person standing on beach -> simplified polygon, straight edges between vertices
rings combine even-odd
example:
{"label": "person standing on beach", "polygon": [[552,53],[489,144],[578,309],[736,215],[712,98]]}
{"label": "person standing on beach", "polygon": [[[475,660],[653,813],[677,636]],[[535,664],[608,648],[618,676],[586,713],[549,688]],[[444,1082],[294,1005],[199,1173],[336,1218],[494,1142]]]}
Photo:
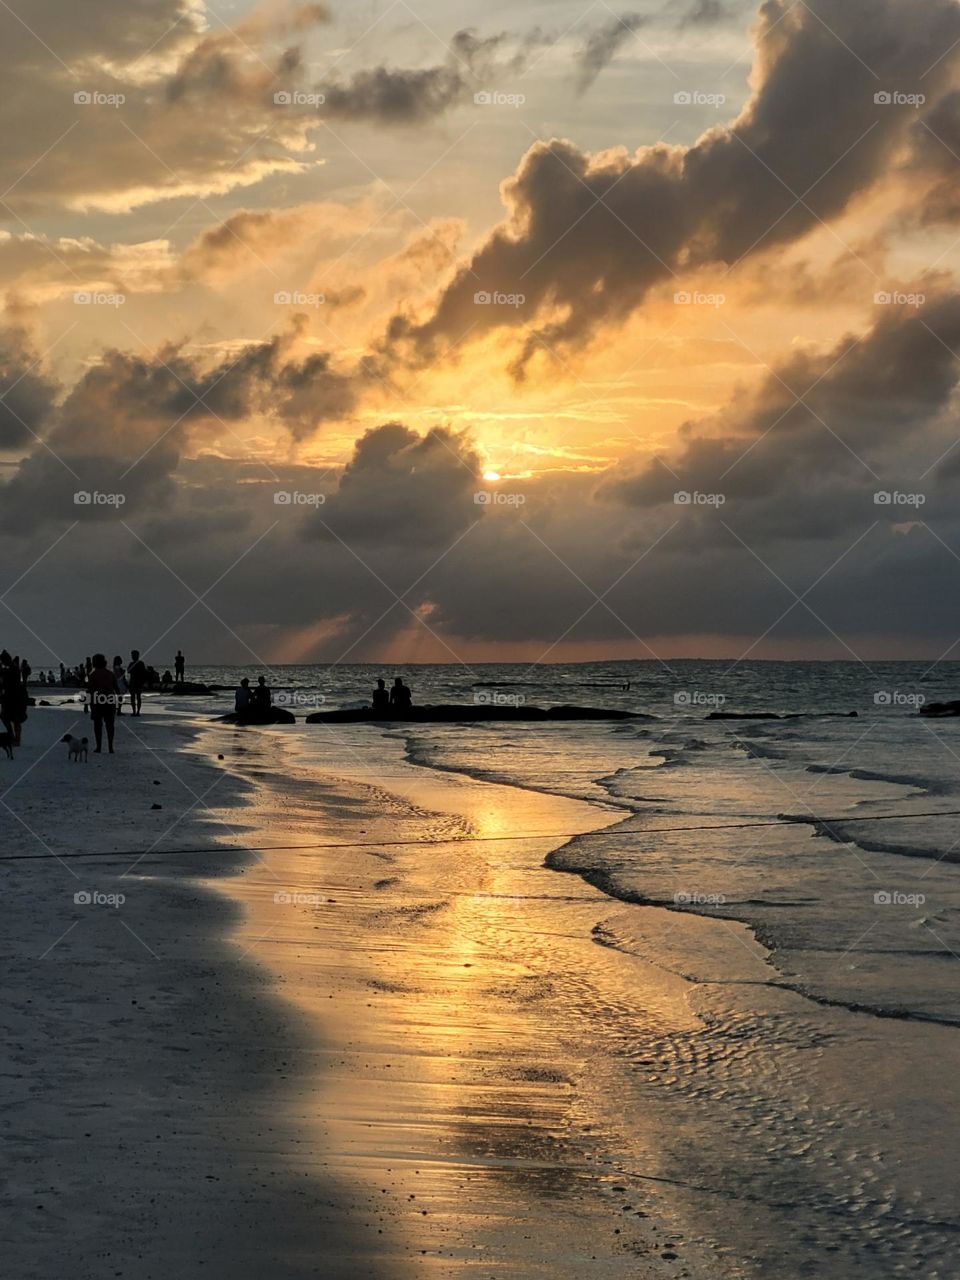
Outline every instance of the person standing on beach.
{"label": "person standing on beach", "polygon": [[175,679],[176,683],[183,683],[185,678],[185,658],[182,651],[178,650],[175,659],[174,667],[175,671]]}
{"label": "person standing on beach", "polygon": [[143,689],[147,681],[147,673],[145,663],[141,660],[139,650],[133,649],[131,653],[131,662],[127,671],[127,680],[131,701],[131,714],[138,717],[141,713]]}
{"label": "person standing on beach", "polygon": [[9,659],[9,655],[4,651],[4,657],[8,659],[0,668],[0,719],[13,740],[13,745],[21,745],[22,723],[27,719],[28,692],[21,678],[21,669],[17,658]]}
{"label": "person standing on beach", "polygon": [[119,697],[119,690],[116,677],[112,669],[108,669],[106,656],[99,652],[93,656],[91,673],[87,682],[87,690],[89,694],[90,709],[95,739],[95,753],[101,753],[104,726],[106,729],[109,754],[114,754],[114,741],[115,719]]}
{"label": "person standing on beach", "polygon": [[122,708],[124,695],[128,692],[128,684],[126,678],[123,661],[121,655],[115,655],[113,662],[113,673],[116,680],[119,695],[117,703],[117,716],[122,715]]}

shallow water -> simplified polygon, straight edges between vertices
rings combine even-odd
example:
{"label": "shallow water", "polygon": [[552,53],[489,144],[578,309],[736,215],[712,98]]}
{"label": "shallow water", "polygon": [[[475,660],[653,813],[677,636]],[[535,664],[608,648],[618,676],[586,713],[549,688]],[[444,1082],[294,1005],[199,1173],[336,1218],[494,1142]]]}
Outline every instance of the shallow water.
{"label": "shallow water", "polygon": [[[386,983],[399,984],[403,1024],[436,1034],[447,1017],[452,1041],[480,1034],[471,1019],[483,1017],[498,1072],[507,1069],[513,1045],[519,1069],[558,1074],[565,1096],[543,1095],[552,1167],[576,1170],[574,1183],[638,1207],[684,1241],[690,1264],[699,1247],[718,1259],[721,1275],[752,1277],[955,1276],[958,1164],[951,1124],[960,1100],[960,883],[958,819],[910,816],[959,809],[960,723],[919,719],[902,700],[875,701],[875,691],[953,697],[950,675],[894,663],[872,674],[849,664],[754,664],[778,671],[737,673],[739,708],[858,712],[854,719],[812,715],[781,721],[709,721],[701,704],[676,703],[662,670],[632,674],[630,700],[657,720],[608,724],[297,728],[263,736],[282,740],[290,766],[304,776],[358,784],[346,828],[416,845],[383,845],[384,879],[416,891],[402,922],[410,937],[386,950]],[[454,946],[511,968],[478,987],[457,983],[453,1019],[447,973],[441,999],[430,988]],[[699,688],[720,696],[717,664],[676,664],[695,669]],[[573,669],[585,690],[594,675],[614,681],[629,664],[605,664],[601,672]],[[627,701],[626,690],[595,689],[566,701]],[[536,807],[535,795],[562,797],[593,808]],[[441,678],[463,695],[463,682],[446,668]],[[518,673],[501,669],[481,677],[516,681]],[[490,998],[494,988],[512,992],[506,1005]]]}

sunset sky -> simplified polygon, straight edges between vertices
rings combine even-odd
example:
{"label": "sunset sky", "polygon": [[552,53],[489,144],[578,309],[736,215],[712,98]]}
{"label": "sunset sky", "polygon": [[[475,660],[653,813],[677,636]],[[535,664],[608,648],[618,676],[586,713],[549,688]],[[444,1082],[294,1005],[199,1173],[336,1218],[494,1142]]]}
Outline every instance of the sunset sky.
{"label": "sunset sky", "polygon": [[348,5],[139,0],[9,0],[2,8],[0,443],[0,642],[41,667],[138,644],[161,667],[179,646],[196,662],[571,660],[610,657],[960,657],[960,292],[960,5],[949,0],[772,0],[758,8],[725,0],[637,4],[368,0]]}

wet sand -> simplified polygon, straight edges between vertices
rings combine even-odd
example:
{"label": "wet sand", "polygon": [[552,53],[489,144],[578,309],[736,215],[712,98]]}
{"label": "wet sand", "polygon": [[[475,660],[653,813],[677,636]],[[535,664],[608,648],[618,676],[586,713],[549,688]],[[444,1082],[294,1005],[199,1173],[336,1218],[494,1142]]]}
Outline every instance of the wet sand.
{"label": "wet sand", "polygon": [[[0,1190],[6,1263],[17,1277],[154,1277],[447,1276],[694,1276],[711,1274],[656,1182],[657,1154],[651,1129],[647,1184],[628,1183],[601,1105],[605,1064],[577,1015],[603,988],[591,979],[606,954],[590,937],[601,894],[541,865],[556,840],[464,842],[468,836],[595,828],[617,819],[616,811],[421,770],[403,763],[401,746],[370,730],[344,741],[214,725],[197,738],[180,720],[151,717],[121,725],[121,754],[69,767],[57,740],[79,718],[71,711],[39,711],[31,716],[25,749],[5,772],[4,851],[37,859],[3,862],[3,952],[9,977],[3,1019],[7,1177]],[[688,1019],[675,978],[661,973],[643,997],[670,1019]],[[226,846],[306,843],[367,842],[367,848],[240,854]],[[76,892],[125,896],[122,903],[75,902]],[[75,860],[71,854],[137,850],[137,856]],[[172,850],[218,846],[221,853],[179,856]]]}

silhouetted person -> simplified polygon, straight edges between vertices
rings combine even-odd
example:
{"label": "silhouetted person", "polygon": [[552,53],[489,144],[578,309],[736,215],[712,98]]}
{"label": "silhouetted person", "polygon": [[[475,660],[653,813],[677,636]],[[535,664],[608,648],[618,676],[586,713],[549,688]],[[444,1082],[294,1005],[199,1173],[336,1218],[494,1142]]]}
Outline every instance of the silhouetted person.
{"label": "silhouetted person", "polygon": [[180,683],[184,682],[185,676],[185,658],[182,651],[178,650],[175,658],[174,669],[176,682]]}
{"label": "silhouetted person", "polygon": [[0,718],[6,730],[11,736],[14,745],[19,745],[21,741],[22,725],[27,717],[28,695],[26,687],[21,678],[20,666],[17,658],[10,659],[10,655],[4,651],[3,657],[9,660],[0,667]]}
{"label": "silhouetted person", "polygon": [[235,693],[235,713],[239,716],[244,716],[250,712],[252,697],[248,678],[245,677],[241,679],[240,684]]}
{"label": "silhouetted person", "polygon": [[390,706],[396,712],[402,714],[409,710],[412,704],[412,698],[410,688],[404,684],[402,678],[397,676],[390,692]]}
{"label": "silhouetted person", "polygon": [[384,679],[381,678],[377,680],[377,687],[373,690],[372,697],[372,706],[374,711],[381,712],[388,712],[390,704],[390,696],[386,688]]}
{"label": "silhouetted person", "polygon": [[124,695],[128,692],[128,686],[123,661],[121,655],[116,655],[113,660],[112,666],[118,689],[117,716],[122,715],[122,708]]}
{"label": "silhouetted person", "polygon": [[272,691],[266,683],[265,677],[261,675],[258,679],[257,685],[252,692],[251,699],[253,709],[259,714],[266,715],[270,710],[272,702]]}
{"label": "silhouetted person", "polygon": [[87,689],[89,694],[90,710],[95,739],[95,753],[101,753],[103,731],[106,727],[108,749],[109,753],[114,753],[114,736],[116,711],[120,695],[113,669],[108,668],[105,655],[98,653],[93,656],[91,673],[87,682]]}
{"label": "silhouetted person", "polygon": [[147,682],[147,667],[141,659],[139,650],[131,650],[131,661],[127,671],[127,681],[129,689],[131,702],[131,713],[138,717],[141,713],[143,690]]}

